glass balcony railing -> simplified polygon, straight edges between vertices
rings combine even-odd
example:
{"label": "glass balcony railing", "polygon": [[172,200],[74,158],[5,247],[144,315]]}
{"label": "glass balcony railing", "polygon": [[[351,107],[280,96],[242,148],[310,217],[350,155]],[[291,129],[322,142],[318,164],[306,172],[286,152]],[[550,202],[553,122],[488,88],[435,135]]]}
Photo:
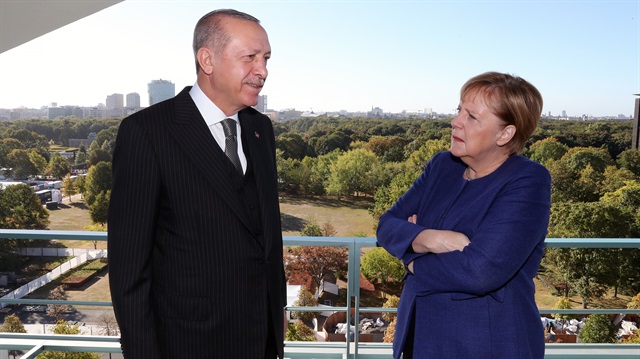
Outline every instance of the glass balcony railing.
{"label": "glass balcony railing", "polygon": [[[18,350],[23,352],[21,359],[35,358],[44,351],[96,352],[108,358],[111,353],[120,353],[119,336],[94,335],[92,328],[87,335],[57,335],[47,331],[46,324],[41,324],[43,328],[26,333],[0,333],[0,357],[3,350]],[[372,307],[361,307],[360,274],[360,257],[363,249],[376,246],[375,238],[295,237],[289,236],[284,238],[284,246],[334,246],[347,248],[348,254],[348,271],[346,275],[346,306],[334,307],[286,307],[288,311],[345,313],[347,323],[353,318],[369,313],[395,312],[395,309]],[[345,341],[285,342],[285,358],[347,358],[360,359],[391,358],[391,344],[378,342],[365,342],[357,331],[353,334],[346,330]],[[0,314],[8,314],[12,307],[20,307],[22,311],[28,308],[40,308],[52,304],[64,304],[80,308],[87,307],[111,310],[110,297],[102,298],[98,301],[84,300],[62,300],[29,298],[29,294],[35,291],[40,285],[56,279],[58,275],[52,271],[37,278],[15,290],[0,295]],[[619,344],[547,343],[545,358],[592,358],[632,358],[636,359],[640,357],[640,344]],[[0,241],[11,239],[22,240],[53,240],[103,242],[107,240],[107,232],[30,230],[10,230],[0,229]],[[547,247],[566,248],[615,248],[636,249],[640,248],[640,239],[576,238],[551,238],[546,240]],[[570,309],[562,310],[540,309],[541,314],[561,313],[566,314],[592,314],[597,313],[639,315],[640,309]],[[106,254],[104,250],[89,250],[69,254],[73,258],[60,266],[73,267],[88,259],[97,258]]]}

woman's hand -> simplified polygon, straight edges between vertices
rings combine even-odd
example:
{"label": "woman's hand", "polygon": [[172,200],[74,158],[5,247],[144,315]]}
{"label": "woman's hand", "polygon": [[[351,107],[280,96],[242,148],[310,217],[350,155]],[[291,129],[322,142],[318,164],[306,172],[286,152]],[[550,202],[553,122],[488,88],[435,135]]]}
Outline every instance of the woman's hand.
{"label": "woman's hand", "polygon": [[427,229],[420,232],[416,237],[412,243],[412,249],[417,253],[445,253],[455,251],[462,251],[470,242],[469,238],[462,233],[448,230],[439,230]]}

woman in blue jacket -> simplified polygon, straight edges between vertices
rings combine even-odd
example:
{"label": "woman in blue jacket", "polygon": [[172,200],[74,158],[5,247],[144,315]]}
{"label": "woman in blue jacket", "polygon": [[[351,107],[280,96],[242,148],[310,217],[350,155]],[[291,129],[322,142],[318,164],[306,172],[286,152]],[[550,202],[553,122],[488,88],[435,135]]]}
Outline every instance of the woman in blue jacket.
{"label": "woman in blue jacket", "polygon": [[502,73],[488,72],[470,79],[462,88],[458,113],[451,123],[452,127],[450,151],[435,155],[409,190],[380,219],[376,236],[381,246],[405,263],[408,273],[399,304],[394,345],[394,358],[461,358],[544,358],[544,334],[534,296],[535,289],[533,281],[541,261],[549,219],[551,182],[549,172],[541,165],[518,155],[537,126],[542,110],[542,97],[536,88],[521,78]]}

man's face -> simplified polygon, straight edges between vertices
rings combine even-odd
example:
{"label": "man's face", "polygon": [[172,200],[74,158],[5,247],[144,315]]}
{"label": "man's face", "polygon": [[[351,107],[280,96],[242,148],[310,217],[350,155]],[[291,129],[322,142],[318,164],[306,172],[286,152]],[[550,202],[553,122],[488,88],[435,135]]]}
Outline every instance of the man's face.
{"label": "man's face", "polygon": [[268,75],[266,64],[272,53],[266,32],[259,24],[246,20],[231,18],[226,18],[223,25],[230,36],[230,41],[220,54],[214,54],[212,62],[212,73],[209,77],[212,90],[212,101],[227,115],[231,115],[247,107],[257,105],[258,96]]}

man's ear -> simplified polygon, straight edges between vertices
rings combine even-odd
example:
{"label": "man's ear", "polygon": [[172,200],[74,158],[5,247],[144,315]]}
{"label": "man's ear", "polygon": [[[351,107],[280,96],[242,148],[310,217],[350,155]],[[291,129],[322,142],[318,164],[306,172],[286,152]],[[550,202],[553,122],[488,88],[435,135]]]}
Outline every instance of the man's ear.
{"label": "man's ear", "polygon": [[513,125],[508,125],[503,128],[499,137],[497,141],[497,145],[499,146],[503,146],[507,144],[515,135],[516,131],[516,127]]}
{"label": "man's ear", "polygon": [[214,54],[212,50],[205,47],[201,47],[197,52],[196,57],[201,69],[205,74],[209,75],[213,72],[213,68]]}

